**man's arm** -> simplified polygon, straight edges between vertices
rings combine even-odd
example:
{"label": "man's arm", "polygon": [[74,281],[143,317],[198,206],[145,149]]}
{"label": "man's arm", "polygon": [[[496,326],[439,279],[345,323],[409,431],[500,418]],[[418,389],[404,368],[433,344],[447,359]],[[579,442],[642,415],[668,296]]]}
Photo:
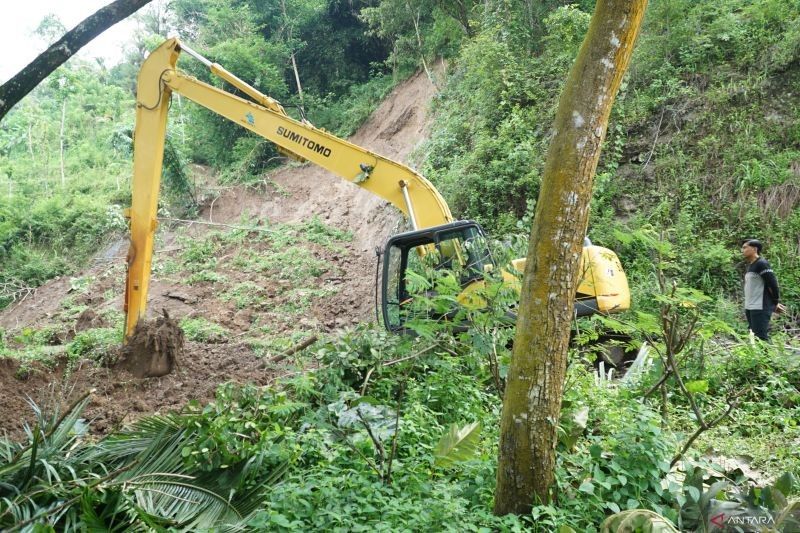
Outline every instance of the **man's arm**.
{"label": "man's arm", "polygon": [[764,259],[762,269],[758,272],[764,282],[766,290],[768,291],[773,301],[777,305],[779,302],[779,288],[776,276],[768,262]]}

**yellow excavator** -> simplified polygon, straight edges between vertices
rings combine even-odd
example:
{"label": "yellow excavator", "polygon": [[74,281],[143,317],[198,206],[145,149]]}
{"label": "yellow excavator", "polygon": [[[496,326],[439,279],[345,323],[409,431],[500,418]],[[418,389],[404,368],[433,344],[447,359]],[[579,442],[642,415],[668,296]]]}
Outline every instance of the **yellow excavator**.
{"label": "yellow excavator", "polygon": [[[387,330],[406,332],[409,315],[405,310],[414,297],[412,271],[421,265],[457,272],[462,291],[457,300],[466,305],[479,305],[483,274],[495,268],[483,229],[474,221],[454,221],[446,202],[432,184],[414,170],[289,116],[278,102],[173,38],[163,43],[144,60],[138,76],[134,141],[134,172],[132,184],[132,207],[125,212],[130,220],[130,243],[125,296],[126,340],[130,338],[138,322],[145,316],[151,268],[168,112],[171,95],[177,93],[234,122],[275,144],[281,153],[298,161],[308,161],[388,201],[406,216],[413,230],[390,238],[385,246],[381,287],[381,314]],[[576,291],[576,312],[578,316],[623,311],[629,307],[629,289],[623,269],[615,253],[587,242],[583,249],[580,281]],[[202,82],[178,70],[177,61],[182,51],[201,62],[215,75],[248,96],[249,100]],[[501,272],[509,284],[519,288],[518,278],[507,268]],[[525,259],[512,260],[513,271],[524,272]]]}

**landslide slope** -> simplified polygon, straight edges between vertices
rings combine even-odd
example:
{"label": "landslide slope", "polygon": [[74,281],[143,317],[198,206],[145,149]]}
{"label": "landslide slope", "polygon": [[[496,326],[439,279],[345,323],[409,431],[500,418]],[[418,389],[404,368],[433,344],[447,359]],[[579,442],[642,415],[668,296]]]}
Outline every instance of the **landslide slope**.
{"label": "landslide slope", "polygon": [[[404,226],[400,213],[383,200],[312,165],[288,165],[264,176],[257,186],[216,187],[202,207],[199,219],[187,224],[164,220],[157,239],[148,318],[164,313],[182,321],[188,340],[177,370],[162,378],[138,379],[106,362],[115,356],[106,349],[121,332],[125,241],[118,241],[99,253],[93,264],[74,276],[52,280],[22,301],[0,312],[0,332],[4,332],[5,358],[0,358],[0,431],[19,438],[24,424],[34,418],[28,399],[40,405],[68,404],[88,390],[94,390],[86,415],[94,430],[103,433],[145,414],[181,409],[189,400],[210,401],[218,385],[228,381],[266,384],[284,370],[265,361],[302,340],[374,319],[375,248]],[[407,164],[416,147],[428,137],[427,109],[436,89],[423,73],[399,84],[350,141]],[[204,169],[194,169],[202,179]]]}

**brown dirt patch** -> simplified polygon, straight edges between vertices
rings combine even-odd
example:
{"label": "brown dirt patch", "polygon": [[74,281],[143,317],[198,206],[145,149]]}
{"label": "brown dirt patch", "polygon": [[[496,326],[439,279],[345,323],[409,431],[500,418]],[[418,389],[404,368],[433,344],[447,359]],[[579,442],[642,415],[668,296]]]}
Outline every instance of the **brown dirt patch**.
{"label": "brown dirt patch", "polygon": [[138,323],[123,349],[120,360],[115,366],[130,373],[137,378],[162,377],[172,372],[182,356],[185,342],[184,333],[177,321],[170,318],[166,312],[155,320],[143,320]]}
{"label": "brown dirt patch", "polygon": [[5,434],[16,439],[22,439],[24,423],[34,424],[34,416],[28,398],[44,409],[57,405],[63,408],[89,390],[94,390],[84,416],[96,433],[104,434],[147,414],[180,411],[191,399],[204,403],[213,399],[217,385],[227,382],[266,384],[282,371],[276,367],[263,368],[263,360],[245,345],[237,343],[214,345],[187,342],[181,364],[170,374],[157,378],[138,378],[123,369],[98,367],[88,360],[79,361],[71,371],[62,363],[52,370],[38,365],[23,370],[18,360],[0,359],[0,435]]}
{"label": "brown dirt patch", "polygon": [[[146,414],[180,410],[189,400],[210,401],[218,385],[227,382],[266,384],[284,369],[263,366],[264,356],[274,356],[286,347],[258,346],[259,335],[284,336],[292,342],[374,319],[375,248],[404,226],[400,214],[385,201],[312,165],[290,165],[265,176],[260,187],[227,187],[202,210],[199,221],[238,225],[245,216],[248,225],[303,224],[316,217],[327,226],[352,233],[352,240],[329,246],[305,243],[309,260],[325,265],[306,277],[312,289],[296,290],[291,281],[270,270],[247,270],[236,266],[245,255],[263,253],[278,246],[258,232],[250,232],[237,244],[226,243],[215,252],[216,268],[226,282],[210,280],[187,284],[185,273],[165,274],[157,266],[153,273],[147,317],[154,320],[164,310],[176,320],[201,317],[226,329],[225,336],[211,336],[203,342],[186,341],[177,368],[163,377],[138,378],[124,367],[98,367],[85,359],[68,368],[64,362],[52,368],[0,358],[0,432],[21,438],[23,424],[34,419],[28,398],[40,405],[68,405],[87,390],[95,389],[85,414],[95,432],[104,433]],[[126,241],[122,235],[98,253],[93,264],[72,276],[50,281],[25,300],[0,312],[0,328],[9,340],[27,329],[52,329],[55,342],[66,342],[80,331],[110,323],[121,313]],[[413,164],[408,159],[428,134],[427,106],[436,91],[423,73],[399,85],[350,141],[393,159]],[[181,255],[180,235],[201,239],[217,228],[196,224],[188,228],[164,228],[159,234],[155,264],[161,266]],[[257,303],[244,305],[223,297],[235,287],[249,288],[258,295]]]}

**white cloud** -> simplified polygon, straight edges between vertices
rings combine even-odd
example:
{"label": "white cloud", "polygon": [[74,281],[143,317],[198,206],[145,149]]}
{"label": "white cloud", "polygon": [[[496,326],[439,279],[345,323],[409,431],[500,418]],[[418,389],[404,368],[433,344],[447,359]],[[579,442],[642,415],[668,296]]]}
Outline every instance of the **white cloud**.
{"label": "white cloud", "polygon": [[[7,80],[47,48],[47,44],[34,35],[34,31],[45,16],[52,13],[57,16],[62,23],[69,31],[84,19],[113,0],[0,0],[0,78],[0,83]],[[110,67],[122,58],[122,47],[132,37],[136,24],[130,19],[126,19],[107,30],[81,50],[78,55],[84,58],[101,57]]]}

